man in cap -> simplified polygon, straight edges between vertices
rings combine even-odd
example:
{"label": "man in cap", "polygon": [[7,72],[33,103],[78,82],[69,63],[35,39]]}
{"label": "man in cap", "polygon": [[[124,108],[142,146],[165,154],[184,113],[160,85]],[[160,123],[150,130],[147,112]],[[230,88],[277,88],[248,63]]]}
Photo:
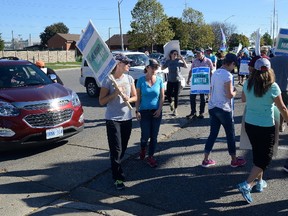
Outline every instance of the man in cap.
{"label": "man in cap", "polygon": [[[187,82],[188,86],[190,83],[191,85],[193,84],[189,82],[192,76],[192,70],[193,68],[202,67],[208,67],[210,71],[210,76],[212,75],[213,65],[212,61],[204,55],[204,49],[202,48],[197,48],[195,51],[196,55],[196,59],[192,62],[191,69],[189,72]],[[197,94],[194,94],[190,93],[190,99],[191,113],[185,117],[188,119],[194,119],[196,118],[202,119],[204,118],[205,104],[205,94],[200,94],[200,110],[199,115],[197,118],[196,112],[196,98]]]}

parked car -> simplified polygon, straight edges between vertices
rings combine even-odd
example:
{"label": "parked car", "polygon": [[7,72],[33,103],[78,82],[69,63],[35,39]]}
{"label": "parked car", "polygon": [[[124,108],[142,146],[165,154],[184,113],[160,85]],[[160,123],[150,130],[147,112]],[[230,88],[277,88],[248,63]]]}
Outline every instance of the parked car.
{"label": "parked car", "polygon": [[31,62],[24,60],[18,60],[0,59],[0,146],[0,150],[11,149],[17,147],[30,146],[51,143],[67,138],[76,134],[83,130],[84,126],[84,113],[79,98],[75,92],[57,83],[53,83],[52,79],[56,79],[56,75],[52,74],[48,77],[43,71]]}
{"label": "parked car", "polygon": [[160,53],[151,53],[149,56],[149,58],[152,58],[156,60],[160,63],[161,63],[161,62],[164,58],[164,54]]}
{"label": "parked car", "polygon": [[181,50],[180,53],[184,58],[187,63],[190,62],[192,62],[194,58],[194,53],[190,50]]}
{"label": "parked car", "polygon": [[[129,58],[133,60],[133,62],[131,62],[130,67],[128,74],[132,76],[134,78],[135,82],[136,83],[139,77],[143,76],[144,74],[145,63],[147,62],[149,58],[146,54],[142,52],[122,51],[115,51],[111,53],[114,55],[121,53],[125,55]],[[89,67],[85,59],[83,59],[82,62],[81,71],[81,75],[79,80],[80,84],[86,87],[86,91],[89,96],[91,97],[95,97],[99,96],[99,93],[101,84],[97,82],[98,81],[94,78],[92,70]],[[160,67],[157,72],[157,75],[161,77],[163,80],[165,89],[166,89],[167,81],[168,69],[163,70],[162,71]],[[185,87],[185,78],[181,76],[181,89]]]}

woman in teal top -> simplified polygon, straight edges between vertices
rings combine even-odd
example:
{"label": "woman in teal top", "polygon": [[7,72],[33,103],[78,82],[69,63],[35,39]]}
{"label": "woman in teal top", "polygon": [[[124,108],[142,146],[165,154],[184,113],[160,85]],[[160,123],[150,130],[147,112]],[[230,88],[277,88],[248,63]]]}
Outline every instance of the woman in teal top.
{"label": "woman in teal top", "polygon": [[256,191],[261,192],[267,185],[266,181],[263,178],[263,173],[271,161],[273,154],[273,148],[275,141],[275,131],[274,108],[274,104],[276,105],[284,119],[288,121],[288,114],[287,109],[282,100],[280,88],[275,82],[275,76],[268,59],[264,58],[260,58],[255,62],[254,69],[245,83],[243,87],[242,97],[242,101],[246,102],[245,129],[252,146],[253,160],[254,165],[246,181],[243,182],[237,185],[244,198],[249,203],[253,202],[250,192],[254,186]]}
{"label": "woman in teal top", "polygon": [[164,91],[163,82],[161,78],[156,75],[156,72],[159,66],[158,62],[153,59],[149,59],[145,68],[144,71],[146,75],[138,79],[136,88],[137,94],[137,100],[135,105],[136,109],[136,118],[140,121],[141,133],[141,141],[140,159],[144,161],[146,154],[146,149],[149,138],[150,140],[148,154],[146,161],[152,167],[156,167],[157,163],[153,156],[154,154],[157,143],[157,138],[162,118],[162,109],[164,101]]}

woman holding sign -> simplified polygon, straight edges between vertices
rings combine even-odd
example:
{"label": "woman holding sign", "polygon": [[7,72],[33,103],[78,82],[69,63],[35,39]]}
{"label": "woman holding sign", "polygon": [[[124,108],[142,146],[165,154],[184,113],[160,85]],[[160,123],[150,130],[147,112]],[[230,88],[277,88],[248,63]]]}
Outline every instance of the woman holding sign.
{"label": "woman holding sign", "polygon": [[132,60],[122,54],[117,54],[115,57],[117,64],[111,73],[112,78],[108,77],[103,81],[102,86],[100,91],[99,102],[102,105],[107,105],[105,116],[106,122],[106,127],[109,146],[110,151],[110,155],[112,174],[113,179],[115,182],[116,189],[123,189],[125,186],[123,182],[125,178],[121,165],[121,161],[124,156],[128,143],[131,134],[132,126],[132,116],[131,109],[127,106],[127,102],[135,102],[137,99],[136,89],[134,83],[134,79],[129,75],[124,73],[129,71],[130,64]]}
{"label": "woman holding sign", "polygon": [[[167,59],[160,69],[165,70],[163,69],[168,68],[169,74],[168,72],[167,92],[167,97],[168,101],[170,104],[170,110],[174,112],[173,113],[176,117],[178,114],[177,110],[178,104],[178,100],[179,92],[181,84],[180,79],[180,67],[188,68],[186,67],[188,67],[186,62],[183,57],[179,54],[177,50],[171,50],[169,54],[169,59]],[[173,102],[172,96],[174,96],[174,100]]]}

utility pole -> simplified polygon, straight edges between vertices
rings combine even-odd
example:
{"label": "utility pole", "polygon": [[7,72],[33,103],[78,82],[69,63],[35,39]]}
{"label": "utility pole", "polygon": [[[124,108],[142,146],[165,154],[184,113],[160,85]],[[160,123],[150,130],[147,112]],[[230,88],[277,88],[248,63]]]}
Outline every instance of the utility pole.
{"label": "utility pole", "polygon": [[120,31],[121,43],[121,47],[122,51],[124,51],[124,47],[123,38],[122,30],[121,17],[120,8],[120,4],[121,4],[123,0],[118,0],[118,8],[119,22]]}
{"label": "utility pole", "polygon": [[273,44],[273,48],[275,45],[275,41],[274,43],[275,39],[275,0],[274,0],[274,4],[273,15],[273,21],[272,25],[273,23],[272,28],[272,36],[273,34],[272,38]]}

